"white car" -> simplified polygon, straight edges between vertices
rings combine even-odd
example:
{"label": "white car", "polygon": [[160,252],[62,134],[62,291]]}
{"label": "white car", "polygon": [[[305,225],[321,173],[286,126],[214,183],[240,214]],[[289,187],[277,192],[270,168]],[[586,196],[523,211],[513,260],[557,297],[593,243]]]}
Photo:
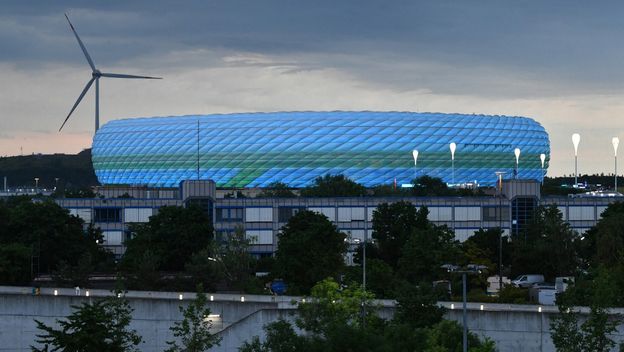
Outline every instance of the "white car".
{"label": "white car", "polygon": [[511,282],[514,286],[519,287],[525,288],[530,287],[534,284],[544,282],[544,276],[539,274],[524,274],[526,275],[521,275],[519,276]]}

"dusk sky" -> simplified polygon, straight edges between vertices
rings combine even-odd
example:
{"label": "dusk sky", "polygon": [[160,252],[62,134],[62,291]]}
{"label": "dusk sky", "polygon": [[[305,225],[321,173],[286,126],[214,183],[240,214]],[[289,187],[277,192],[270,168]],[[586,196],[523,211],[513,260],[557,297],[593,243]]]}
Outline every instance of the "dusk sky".
{"label": "dusk sky", "polygon": [[363,110],[495,114],[532,117],[543,125],[551,137],[551,165],[548,176],[574,173],[572,133],[580,132],[579,173],[613,173],[612,136],[624,138],[624,85],[624,2],[618,1],[382,1],[232,1],[1,1],[0,23],[0,155],[43,153],[75,153],[90,147],[94,128],[94,89],[85,98],[61,133],[58,129],[92,73],[63,15],[68,14],[100,71],[159,76],[164,80],[140,80],[100,79],[101,124],[118,118],[235,112],[323,110]]}

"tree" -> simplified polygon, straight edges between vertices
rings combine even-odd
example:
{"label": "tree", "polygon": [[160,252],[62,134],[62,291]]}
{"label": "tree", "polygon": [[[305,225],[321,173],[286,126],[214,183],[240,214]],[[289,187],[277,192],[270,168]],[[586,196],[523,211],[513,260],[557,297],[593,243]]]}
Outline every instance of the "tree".
{"label": "tree", "polygon": [[[461,349],[462,337],[461,329],[457,323],[441,320],[441,314],[432,298],[425,290],[414,292],[421,298],[413,299],[408,297],[396,318],[390,322],[377,317],[376,307],[372,303],[372,294],[364,291],[358,286],[349,285],[342,287],[334,280],[323,280],[312,288],[311,298],[300,304],[298,309],[299,315],[294,324],[301,332],[299,336],[290,322],[282,320],[265,326],[266,338],[264,343],[256,336],[249,343],[245,343],[239,351],[246,352],[317,351],[366,351],[377,352],[400,351],[457,351]],[[473,334],[469,334],[471,351],[493,352],[494,344],[488,340],[482,342]],[[407,288],[405,294],[409,295]]]}
{"label": "tree", "polygon": [[607,307],[621,294],[613,282],[613,278],[608,270],[602,269],[591,283],[591,295],[586,302],[590,302],[590,312],[584,321],[580,317],[580,312],[572,305],[575,300],[574,289],[569,290],[558,296],[557,301],[559,314],[552,318],[550,328],[553,342],[558,351],[588,352],[593,351],[604,352],[609,351],[615,346],[615,342],[610,336],[617,328],[622,319],[620,315],[610,315]]}
{"label": "tree", "polygon": [[428,211],[425,207],[417,210],[412,203],[405,201],[400,201],[392,204],[385,203],[379,204],[377,208],[373,213],[373,231],[372,238],[377,241],[380,258],[393,267],[397,268],[397,263],[401,255],[401,250],[411,235],[415,228],[423,229],[428,227],[429,223],[427,219]]}
{"label": "tree", "polygon": [[180,341],[180,346],[176,340],[166,342],[170,346],[165,352],[199,352],[204,351],[220,343],[221,338],[209,332],[213,322],[207,319],[211,312],[208,306],[208,301],[201,284],[197,288],[196,298],[185,308],[179,307],[180,311],[183,315],[183,320],[174,324],[170,329],[175,337]]}
{"label": "tree", "polygon": [[430,197],[435,196],[446,196],[453,195],[453,190],[449,189],[446,183],[442,181],[442,179],[425,175],[423,175],[414,180],[413,194],[417,196],[426,196]]}
{"label": "tree", "polygon": [[[455,321],[443,320],[426,330],[426,345],[425,352],[446,352],[461,351],[463,342],[462,331],[462,327]],[[474,333],[468,333],[468,352],[493,352],[496,350],[493,342],[487,338],[482,342]]]}
{"label": "tree", "polygon": [[292,325],[286,321],[281,319],[277,321],[269,324],[265,325],[266,336],[265,341],[261,342],[258,336],[254,336],[251,342],[245,342],[239,349],[240,352],[293,352],[310,350],[306,347],[307,343],[305,338],[297,335]]}
{"label": "tree", "polygon": [[186,265],[186,271],[192,275],[195,279],[200,281],[209,287],[216,288],[215,283],[222,282],[226,285],[228,290],[243,291],[254,284],[255,278],[252,274],[252,266],[255,261],[249,251],[253,239],[247,239],[243,226],[237,226],[233,232],[219,244],[214,244],[194,254]]}
{"label": "tree", "polygon": [[[96,243],[102,239],[100,231],[90,227],[84,230],[84,221],[77,217],[69,215],[69,212],[50,200],[34,201],[27,197],[13,197],[6,200],[0,200],[0,257],[0,281],[5,284],[21,284],[31,281],[31,274],[50,273],[57,271],[62,263],[69,266],[77,266],[82,257],[89,256],[94,267],[105,269],[110,261],[112,255]],[[33,267],[33,263],[39,264]],[[10,263],[5,266],[3,263]]]}
{"label": "tree", "polygon": [[401,250],[401,255],[398,264],[398,275],[414,285],[423,282],[430,282],[439,278],[440,270],[441,266],[448,263],[462,263],[464,260],[459,242],[455,239],[454,233],[445,226],[438,226],[431,224],[423,229],[419,228],[415,228]]}
{"label": "tree", "polygon": [[[502,255],[503,267],[510,265],[509,246],[506,236],[502,236],[502,230],[498,228],[492,228],[488,229],[479,229],[463,243],[464,250],[472,246],[480,250],[480,258],[488,261],[489,263],[494,264],[491,268],[494,272],[498,272],[499,258],[499,252],[502,250]],[[489,264],[478,261],[477,258],[470,258],[469,261],[475,264],[482,264],[490,266]],[[499,241],[502,241],[502,248],[501,247]]]}
{"label": "tree", "polygon": [[406,324],[414,329],[428,327],[438,323],[442,320],[445,309],[437,305],[438,298],[430,283],[423,282],[419,285],[412,285],[408,283],[404,283],[398,290],[396,297],[397,303],[396,313],[394,319],[396,323]]}
{"label": "tree", "polygon": [[365,187],[351,180],[343,175],[333,175],[327,174],[324,176],[316,178],[313,185],[307,187],[301,190],[301,195],[305,197],[340,197],[359,196],[363,196],[367,194],[367,191]]}
{"label": "tree", "polygon": [[594,257],[588,259],[593,262],[594,266],[603,265],[607,267],[611,267],[624,264],[624,258],[621,256],[624,251],[624,202],[616,202],[609,205],[605,211],[601,214],[601,218],[595,226],[588,231],[586,238],[590,248],[589,255]]}
{"label": "tree", "polygon": [[159,271],[182,271],[186,263],[192,255],[210,245],[214,236],[214,231],[210,218],[198,206],[190,206],[186,208],[174,206],[160,207],[158,214],[151,217],[147,223],[133,225],[130,230],[133,237],[125,243],[127,247],[122,264],[125,269],[131,272],[139,266],[138,259],[144,257],[145,252],[150,251],[157,259]]}
{"label": "tree", "polygon": [[131,314],[132,310],[125,298],[110,297],[105,299],[98,299],[90,303],[83,303],[79,306],[72,306],[76,310],[64,321],[57,321],[61,329],[50,327],[35,319],[38,329],[44,333],[37,335],[37,343],[44,346],[40,349],[31,345],[32,351],[96,351],[109,352],[138,351],[137,346],[143,341],[134,329],[129,331],[128,327],[131,321]]}
{"label": "tree", "polygon": [[284,279],[288,286],[289,293],[293,294],[306,293],[313,287],[316,282],[328,277],[338,277],[344,266],[343,256],[346,250],[345,235],[337,230],[335,226],[323,215],[309,211],[301,211],[291,217],[278,236],[278,246],[275,256],[274,268],[276,277]]}
{"label": "tree", "polygon": [[280,182],[273,182],[263,189],[263,191],[259,193],[257,197],[272,198],[291,198],[298,196],[289,188],[287,184]]}
{"label": "tree", "polygon": [[542,273],[547,280],[552,280],[556,277],[573,275],[579,266],[577,251],[579,238],[578,234],[563,220],[562,215],[556,206],[540,206],[536,210],[529,224],[524,232],[513,236],[512,241],[512,275],[531,273]]}

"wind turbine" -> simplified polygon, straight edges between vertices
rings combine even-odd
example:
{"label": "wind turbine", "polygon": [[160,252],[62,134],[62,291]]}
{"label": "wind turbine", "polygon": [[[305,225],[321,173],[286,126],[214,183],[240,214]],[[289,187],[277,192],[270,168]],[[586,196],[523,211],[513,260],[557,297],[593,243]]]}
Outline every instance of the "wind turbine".
{"label": "wind turbine", "polygon": [[87,50],[69,19],[66,13],[65,16],[69,24],[88,63],[92,70],[92,77],[88,82],[70,111],[63,123],[59,129],[60,132],[68,120],[71,115],[79,104],[94,82],[95,82],[95,131],[99,130],[99,80],[101,77],[116,78],[139,79],[161,79],[161,77],[153,77],[111,73],[104,73],[97,69]]}

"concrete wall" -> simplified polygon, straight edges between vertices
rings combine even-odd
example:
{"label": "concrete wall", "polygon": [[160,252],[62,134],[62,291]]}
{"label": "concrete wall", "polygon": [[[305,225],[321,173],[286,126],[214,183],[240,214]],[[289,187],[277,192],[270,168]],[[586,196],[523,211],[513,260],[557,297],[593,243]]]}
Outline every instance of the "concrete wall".
{"label": "concrete wall", "polygon": [[[102,290],[90,290],[88,298],[84,289],[77,295],[73,289],[58,289],[54,296],[54,289],[42,289],[41,295],[33,296],[29,287],[0,287],[0,351],[29,351],[37,333],[34,318],[50,325],[58,319],[63,319],[72,312],[71,306],[102,296],[110,296],[110,292]],[[555,351],[550,337],[550,318],[557,313],[557,308],[552,306],[491,304],[469,303],[467,307],[469,329],[479,335],[488,337],[495,341],[499,351]],[[264,337],[263,326],[280,318],[293,320],[297,309],[293,302],[301,299],[297,297],[284,297],[245,295],[243,303],[240,295],[218,294],[206,294],[213,299],[210,304],[211,312],[220,316],[214,319],[213,331],[223,338],[220,346],[212,351],[237,351],[240,345],[255,335]],[[163,351],[166,347],[166,341],[173,338],[168,328],[181,318],[178,306],[186,306],[195,295],[191,293],[130,291],[126,296],[134,310],[131,328],[136,329],[143,338],[142,351]],[[447,310],[446,318],[462,322],[461,304],[456,302],[440,302]],[[379,301],[382,317],[390,318],[394,310],[393,301]],[[615,337],[616,341],[624,341],[624,332],[621,325]],[[624,314],[624,309],[616,309],[613,313]]]}

